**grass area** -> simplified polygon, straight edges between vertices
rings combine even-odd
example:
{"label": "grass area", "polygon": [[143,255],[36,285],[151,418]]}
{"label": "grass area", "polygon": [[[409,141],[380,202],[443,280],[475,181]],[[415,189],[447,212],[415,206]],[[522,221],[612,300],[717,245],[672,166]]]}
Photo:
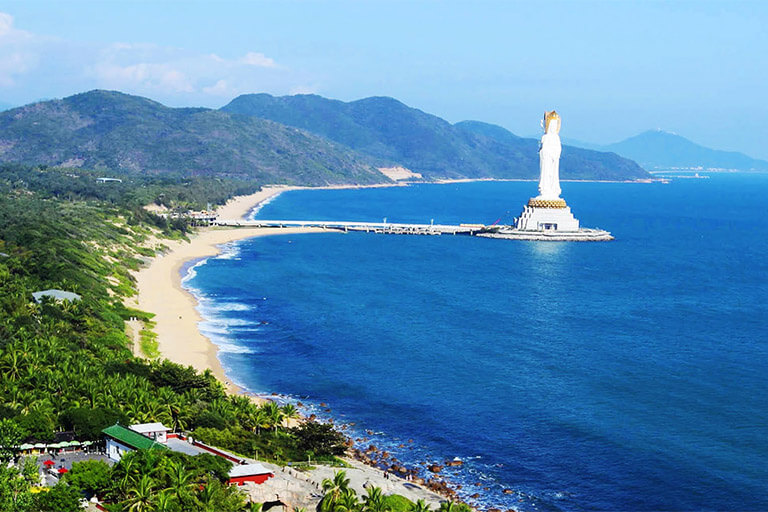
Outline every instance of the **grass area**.
{"label": "grass area", "polygon": [[140,338],[140,350],[148,359],[155,359],[161,356],[157,339],[157,334],[152,329],[155,327],[156,323],[149,320],[146,320],[142,329],[139,334]]}

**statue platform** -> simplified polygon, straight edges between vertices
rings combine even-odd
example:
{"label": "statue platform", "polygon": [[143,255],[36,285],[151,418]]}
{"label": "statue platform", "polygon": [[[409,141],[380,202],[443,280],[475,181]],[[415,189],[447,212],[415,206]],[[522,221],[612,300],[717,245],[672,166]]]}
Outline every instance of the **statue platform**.
{"label": "statue platform", "polygon": [[550,200],[546,200],[538,198],[532,198],[524,208],[523,212],[517,219],[515,223],[515,228],[524,231],[550,231],[577,232],[579,229],[579,221],[573,215],[570,208],[563,199]]}
{"label": "statue platform", "polygon": [[510,226],[507,228],[502,228],[496,231],[478,233],[474,236],[489,238],[517,240],[532,241],[551,241],[574,242],[591,242],[610,241],[615,239],[610,232],[597,229],[581,228],[576,231],[531,231],[521,230]]}

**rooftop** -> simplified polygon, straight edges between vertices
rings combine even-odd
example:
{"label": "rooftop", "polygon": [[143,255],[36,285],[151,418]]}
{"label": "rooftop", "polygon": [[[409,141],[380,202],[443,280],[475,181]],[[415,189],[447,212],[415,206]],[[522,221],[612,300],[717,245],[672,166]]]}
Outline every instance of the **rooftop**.
{"label": "rooftop", "polygon": [[230,478],[234,478],[247,476],[269,474],[273,472],[262,465],[257,463],[252,464],[236,465],[230,470],[229,475]]}
{"label": "rooftop", "polygon": [[40,302],[43,297],[50,297],[56,300],[65,300],[76,301],[81,299],[81,296],[75,293],[56,289],[49,289],[47,290],[39,291],[32,293],[33,297],[36,302]]}
{"label": "rooftop", "polygon": [[121,425],[116,424],[102,430],[102,433],[134,449],[167,449],[164,445],[158,443],[143,435]]}
{"label": "rooftop", "polygon": [[171,429],[158,422],[153,423],[147,423],[132,425],[129,428],[134,431],[144,434],[145,433],[166,431],[165,432],[172,430]]}

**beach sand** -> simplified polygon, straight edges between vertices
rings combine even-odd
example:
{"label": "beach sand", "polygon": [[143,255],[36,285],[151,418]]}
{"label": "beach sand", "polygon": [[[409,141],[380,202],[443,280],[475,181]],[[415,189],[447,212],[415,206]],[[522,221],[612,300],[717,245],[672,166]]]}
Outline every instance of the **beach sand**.
{"label": "beach sand", "polygon": [[[320,232],[324,230],[312,228],[214,228],[201,228],[189,241],[160,241],[169,249],[152,259],[148,265],[135,274],[138,293],[130,305],[146,312],[154,313],[155,330],[161,356],[179,364],[190,365],[200,371],[209,369],[224,383],[231,392],[242,392],[227,377],[217,355],[219,348],[199,331],[198,324],[202,319],[196,310],[197,302],[192,294],[183,289],[180,271],[186,262],[220,254],[220,245],[239,240],[259,236]],[[218,210],[220,218],[233,219],[244,218],[259,204],[292,187],[265,187],[257,193],[233,198]]]}
{"label": "beach sand", "polygon": [[148,266],[142,269],[135,275],[138,289],[135,307],[155,314],[153,321],[157,323],[154,328],[162,357],[183,365],[190,365],[201,371],[209,369],[233,392],[239,391],[227,378],[217,356],[218,348],[198,331],[198,323],[202,320],[196,310],[196,299],[182,287],[180,269],[188,261],[217,255],[220,251],[219,246],[226,243],[252,237],[271,235],[288,235],[301,233],[324,232],[320,229],[310,228],[219,228],[204,229],[194,236],[190,242],[182,241],[167,242],[168,251],[152,260]]}
{"label": "beach sand", "polygon": [[[218,347],[198,331],[198,323],[202,320],[196,310],[197,302],[192,294],[182,288],[181,268],[186,262],[216,255],[220,252],[219,245],[251,237],[329,232],[318,228],[214,228],[202,228],[188,241],[159,241],[169,248],[154,258],[136,274],[138,293],[130,306],[155,314],[153,321],[161,356],[179,364],[190,365],[200,371],[210,369],[221,382],[225,383],[230,393],[243,393],[242,389],[231,383],[218,358]],[[333,469],[320,466],[317,470],[302,474],[291,469],[275,467],[275,477],[266,484],[247,489],[252,493],[259,490],[259,498],[266,499],[261,494],[273,492],[289,499],[293,504],[315,508],[323,479],[333,477]],[[352,459],[346,459],[350,466],[347,470],[353,486],[361,496],[364,492],[364,485],[374,485],[389,493],[397,492],[413,500],[424,499],[436,509],[445,498],[425,488],[392,475],[385,479],[382,471]],[[260,203],[285,191],[306,187],[266,187],[258,193],[234,198],[218,210],[221,219],[243,219]],[[358,186],[331,186],[323,188],[362,188]],[[402,186],[402,184],[385,184],[384,186]],[[141,325],[131,325],[137,332]],[[257,402],[263,399],[250,395]]]}

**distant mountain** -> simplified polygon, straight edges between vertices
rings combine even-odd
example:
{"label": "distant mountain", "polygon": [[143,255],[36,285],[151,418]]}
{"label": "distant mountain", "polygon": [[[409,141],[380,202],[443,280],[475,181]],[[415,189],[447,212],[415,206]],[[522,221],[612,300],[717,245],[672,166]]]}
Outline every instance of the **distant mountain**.
{"label": "distant mountain", "polygon": [[[593,179],[606,180],[646,178],[650,175],[634,162],[610,152],[600,152],[567,145],[563,145],[560,166],[562,179]],[[518,147],[533,159],[534,176],[538,176],[538,150],[539,140],[532,138],[522,138],[517,136],[500,126],[476,121],[466,121],[455,124],[457,128],[479,135],[495,139],[506,147]]]}
{"label": "distant mountain", "polygon": [[[303,95],[276,97],[266,94],[241,95],[221,109],[226,112],[267,119],[302,129],[330,139],[371,157],[380,165],[402,165],[429,178],[480,178],[487,177],[510,178],[533,178],[538,176],[538,144],[536,140],[517,137],[501,127],[473,121],[464,122],[453,125],[438,117],[407,106],[395,99],[384,97],[373,97],[347,103],[314,95]],[[647,172],[630,160],[610,154],[572,148],[564,148],[561,166],[563,179],[631,179],[648,177]]]}
{"label": "distant mountain", "polygon": [[0,102],[0,111],[4,111],[13,108],[13,105],[12,105],[8,103]]}
{"label": "distant mountain", "polygon": [[694,167],[735,169],[742,170],[768,170],[768,162],[750,157],[742,153],[711,149],[695,143],[679,135],[659,130],[651,130],[613,144],[603,146],[603,149],[615,152],[625,157],[634,159],[644,166],[651,168]]}
{"label": "distant mountain", "polygon": [[172,172],[187,175],[212,175],[253,179],[261,182],[318,185],[333,183],[369,183],[390,181],[371,165],[371,159],[324,138],[267,120],[200,108],[170,108],[148,99],[116,92],[97,90],[62,99],[35,103],[0,113],[0,161],[156,173]]}

